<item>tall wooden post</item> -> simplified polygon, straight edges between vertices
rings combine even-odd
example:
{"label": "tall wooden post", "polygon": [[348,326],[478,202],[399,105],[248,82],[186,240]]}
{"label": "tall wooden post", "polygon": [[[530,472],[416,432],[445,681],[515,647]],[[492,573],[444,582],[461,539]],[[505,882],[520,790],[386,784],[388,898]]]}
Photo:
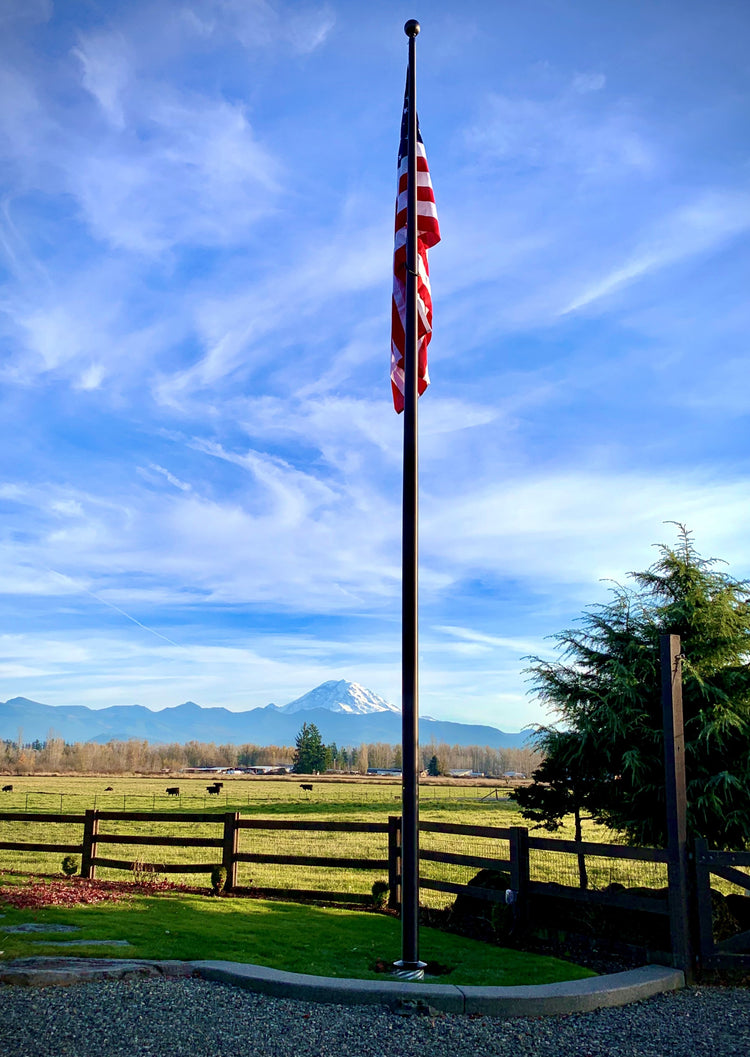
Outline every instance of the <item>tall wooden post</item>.
{"label": "tall wooden post", "polygon": [[94,861],[98,851],[96,838],[99,830],[99,819],[96,810],[85,809],[82,851],[81,876],[93,880],[96,876],[96,866]]}
{"label": "tall wooden post", "polygon": [[682,691],[682,662],[680,636],[671,634],[660,636],[660,651],[665,773],[670,929],[674,966],[685,973],[686,982],[692,981],[694,970],[690,920],[691,898],[688,865],[687,830],[686,812],[687,808]]}
{"label": "tall wooden post", "polygon": [[401,816],[388,816],[388,852],[389,874],[389,896],[388,905],[390,909],[399,909],[401,901]]}
{"label": "tall wooden post", "polygon": [[239,812],[226,812],[224,816],[222,854],[222,864],[227,871],[225,890],[230,891],[237,886],[237,878],[238,866],[236,858],[239,840],[239,834],[238,823],[240,816]]}
{"label": "tall wooden post", "polygon": [[524,827],[511,827],[509,844],[510,862],[511,888],[515,894],[514,931],[522,933],[528,924],[529,910],[530,863],[529,858],[529,838],[528,829]]}

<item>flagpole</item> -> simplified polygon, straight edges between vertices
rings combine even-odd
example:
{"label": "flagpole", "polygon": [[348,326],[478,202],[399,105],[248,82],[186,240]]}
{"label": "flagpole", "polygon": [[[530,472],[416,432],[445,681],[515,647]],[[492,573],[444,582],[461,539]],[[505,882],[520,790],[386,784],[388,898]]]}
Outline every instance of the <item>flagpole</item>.
{"label": "flagpole", "polygon": [[396,965],[396,974],[402,978],[423,979],[424,963],[419,960],[418,917],[419,913],[418,698],[418,329],[417,124],[416,89],[416,38],[420,31],[419,22],[411,18],[404,27],[409,43],[408,86],[408,178],[404,384],[402,547],[402,817],[401,894],[402,958]]}

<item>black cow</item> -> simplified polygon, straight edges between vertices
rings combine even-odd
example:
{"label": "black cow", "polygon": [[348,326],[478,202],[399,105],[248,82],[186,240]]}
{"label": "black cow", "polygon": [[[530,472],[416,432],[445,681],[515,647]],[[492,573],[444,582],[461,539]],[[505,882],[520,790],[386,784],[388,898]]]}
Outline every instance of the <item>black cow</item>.
{"label": "black cow", "polygon": [[167,787],[166,790],[167,795],[174,796],[180,796],[180,791],[179,787]]}
{"label": "black cow", "polygon": [[218,781],[214,783],[215,788],[219,789],[223,788],[223,782]]}
{"label": "black cow", "polygon": [[211,795],[217,795],[221,792],[220,787],[216,786],[207,786],[206,788],[208,793]]}
{"label": "black cow", "polygon": [[13,790],[13,784],[9,784],[2,787],[2,791],[5,792],[12,792]]}
{"label": "black cow", "polygon": [[301,790],[305,791],[312,792],[313,788],[313,784],[301,784],[300,786]]}
{"label": "black cow", "polygon": [[105,791],[113,791],[113,787],[110,786],[105,788]]}

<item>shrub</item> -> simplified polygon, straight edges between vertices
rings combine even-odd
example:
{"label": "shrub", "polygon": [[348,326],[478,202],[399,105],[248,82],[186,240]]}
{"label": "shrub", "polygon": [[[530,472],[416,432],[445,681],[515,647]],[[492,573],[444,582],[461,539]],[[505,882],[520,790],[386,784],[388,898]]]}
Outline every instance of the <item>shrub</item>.
{"label": "shrub", "polygon": [[212,890],[215,895],[220,895],[224,891],[227,880],[227,870],[225,866],[221,865],[213,866],[210,877]]}
{"label": "shrub", "polygon": [[387,904],[390,890],[389,884],[385,881],[375,881],[372,886],[371,892],[372,892],[373,905],[378,909],[384,909]]}
{"label": "shrub", "polygon": [[77,859],[72,855],[66,855],[63,859],[61,864],[62,872],[69,878],[77,872],[79,867]]}
{"label": "shrub", "polygon": [[151,888],[162,882],[156,866],[152,864],[147,863],[142,860],[136,860],[131,865],[133,876],[133,884],[139,887],[146,888]]}

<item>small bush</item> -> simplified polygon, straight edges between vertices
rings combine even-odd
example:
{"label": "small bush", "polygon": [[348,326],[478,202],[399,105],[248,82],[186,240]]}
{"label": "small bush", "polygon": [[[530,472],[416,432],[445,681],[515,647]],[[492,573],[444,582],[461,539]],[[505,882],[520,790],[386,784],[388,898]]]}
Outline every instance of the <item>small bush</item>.
{"label": "small bush", "polygon": [[224,891],[227,880],[227,870],[225,866],[221,865],[217,865],[212,869],[210,877],[212,890],[215,895],[220,895]]}
{"label": "small bush", "polygon": [[133,884],[142,888],[149,888],[160,884],[161,880],[160,876],[156,867],[152,864],[147,863],[142,860],[136,860],[131,865],[133,876]]}
{"label": "small bush", "polygon": [[66,855],[63,859],[61,865],[62,871],[67,877],[71,877],[78,871],[79,867],[77,859],[72,855]]}
{"label": "small bush", "polygon": [[384,909],[387,905],[390,888],[388,883],[384,881],[375,881],[372,886],[371,892],[372,892],[373,905],[378,909]]}

